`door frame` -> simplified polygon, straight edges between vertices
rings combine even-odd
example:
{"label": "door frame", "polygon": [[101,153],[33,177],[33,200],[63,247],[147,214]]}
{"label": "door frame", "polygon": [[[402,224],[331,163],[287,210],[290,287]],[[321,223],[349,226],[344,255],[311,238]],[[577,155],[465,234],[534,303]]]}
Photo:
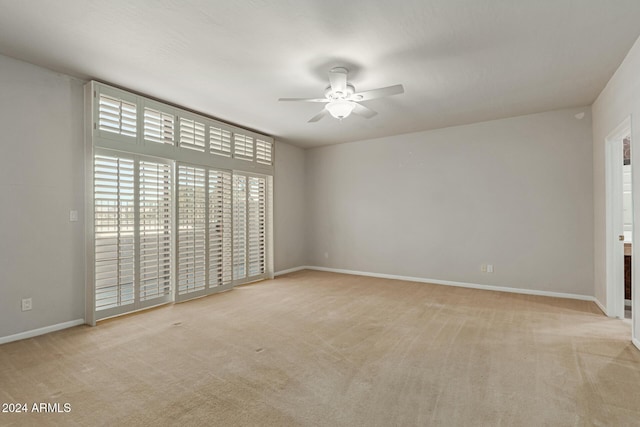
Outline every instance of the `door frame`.
{"label": "door frame", "polygon": [[[618,236],[624,232],[623,215],[623,152],[623,140],[631,134],[631,120],[628,116],[624,121],[613,130],[605,140],[605,165],[606,229],[606,314],[611,317],[624,318],[625,307],[624,302],[624,243],[619,242]],[[635,288],[634,283],[634,275],[632,269],[632,294]],[[632,243],[632,254],[636,251]],[[633,175],[633,160],[632,162],[632,177]],[[634,190],[632,186],[632,198]],[[634,311],[632,306],[632,317]]]}

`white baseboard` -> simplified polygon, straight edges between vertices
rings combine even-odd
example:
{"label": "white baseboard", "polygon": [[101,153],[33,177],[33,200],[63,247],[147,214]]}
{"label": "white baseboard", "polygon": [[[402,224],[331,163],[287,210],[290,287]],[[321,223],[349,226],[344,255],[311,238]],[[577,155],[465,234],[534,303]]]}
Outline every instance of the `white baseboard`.
{"label": "white baseboard", "polygon": [[286,274],[295,272],[309,268],[305,266],[300,266],[280,271],[274,273],[274,275],[275,277]]}
{"label": "white baseboard", "polygon": [[84,324],[86,320],[82,319],[78,319],[70,321],[61,323],[44,327],[23,332],[3,337],[0,337],[0,344],[3,344],[11,342],[29,338],[64,329]]}
{"label": "white baseboard", "polygon": [[605,307],[598,299],[594,297],[593,300],[593,301],[603,313],[604,314],[607,316],[608,316],[607,311]]}
{"label": "white baseboard", "polygon": [[632,338],[632,342],[640,351],[640,340],[636,339],[637,338]]}
{"label": "white baseboard", "polygon": [[594,296],[547,291],[487,285],[443,280],[394,275],[388,274],[366,272],[313,266],[305,266],[306,269],[346,274],[374,277],[408,281],[460,287],[476,289],[496,291],[513,293],[543,296],[572,299],[588,301],[595,301]]}

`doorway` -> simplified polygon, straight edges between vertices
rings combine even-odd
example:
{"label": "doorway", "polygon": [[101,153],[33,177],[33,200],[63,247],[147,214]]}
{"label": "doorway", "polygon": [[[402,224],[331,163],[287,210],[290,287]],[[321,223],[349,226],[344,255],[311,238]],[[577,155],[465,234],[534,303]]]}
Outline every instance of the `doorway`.
{"label": "doorway", "polygon": [[607,138],[606,143],[606,252],[607,286],[607,315],[630,320],[633,314],[631,301],[633,282],[633,211],[632,170],[631,157],[632,147],[630,121],[628,118]]}
{"label": "doorway", "polygon": [[633,247],[632,243],[633,227],[632,183],[631,176],[631,140],[630,135],[623,139],[623,178],[622,182],[623,202],[623,225],[624,247],[624,319],[631,319],[632,267],[632,259]]}

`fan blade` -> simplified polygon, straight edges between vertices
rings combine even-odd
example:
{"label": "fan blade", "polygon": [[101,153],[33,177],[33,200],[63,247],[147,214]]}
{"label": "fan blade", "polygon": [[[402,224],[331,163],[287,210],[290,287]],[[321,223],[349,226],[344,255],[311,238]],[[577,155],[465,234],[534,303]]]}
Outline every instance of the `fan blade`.
{"label": "fan blade", "polygon": [[351,100],[358,101],[364,101],[384,97],[405,93],[402,84],[397,85],[381,88],[355,93],[350,97]]}
{"label": "fan blade", "polygon": [[309,123],[316,122],[323,118],[324,117],[329,114],[328,110],[324,109],[323,110],[318,113],[318,114],[314,116],[308,121]]}
{"label": "fan blade", "polygon": [[278,101],[289,101],[310,102],[315,102],[324,103],[329,102],[329,100],[325,98],[279,98]]}
{"label": "fan blade", "polygon": [[329,73],[329,78],[332,92],[337,93],[346,94],[347,84],[347,76],[348,70],[341,67],[337,67],[332,69]]}
{"label": "fan blade", "polygon": [[364,117],[368,119],[376,115],[378,113],[373,110],[365,106],[355,103],[355,107],[352,112],[357,115]]}

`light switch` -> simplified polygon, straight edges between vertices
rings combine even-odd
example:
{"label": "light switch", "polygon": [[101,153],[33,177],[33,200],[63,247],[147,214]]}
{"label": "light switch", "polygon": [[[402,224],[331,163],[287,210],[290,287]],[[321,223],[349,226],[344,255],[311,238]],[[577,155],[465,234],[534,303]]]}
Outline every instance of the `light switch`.
{"label": "light switch", "polygon": [[78,220],[78,211],[76,210],[70,210],[69,218],[70,222],[77,222]]}

